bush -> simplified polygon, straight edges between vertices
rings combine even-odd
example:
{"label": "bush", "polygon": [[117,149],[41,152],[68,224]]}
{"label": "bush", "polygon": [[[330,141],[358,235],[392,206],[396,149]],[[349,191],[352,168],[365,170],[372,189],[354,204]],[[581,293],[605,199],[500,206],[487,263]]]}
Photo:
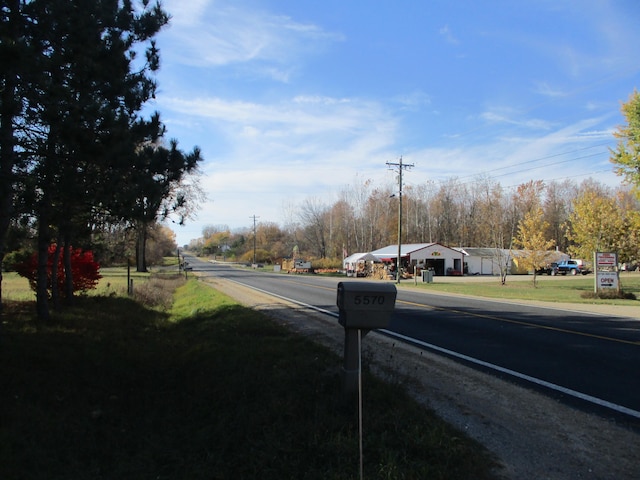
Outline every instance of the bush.
{"label": "bush", "polygon": [[[67,247],[70,248],[72,277],[73,281],[73,292],[83,292],[91,289],[95,289],[99,281],[102,277],[99,272],[100,264],[94,260],[92,251],[83,251],[79,248]],[[47,289],[50,293],[55,283],[57,290],[62,298],[65,294],[65,271],[62,251],[59,255],[57,277],[54,282],[52,278],[52,269],[57,247],[56,243],[49,246],[47,271],[48,283]],[[37,283],[37,275],[38,257],[37,253],[33,253],[29,259],[15,265],[15,269],[18,274],[28,279],[32,290],[36,291]]]}
{"label": "bush", "polygon": [[[268,251],[261,249],[256,249],[255,258],[257,263],[271,263],[271,257]],[[240,257],[240,261],[244,263],[253,263],[254,254],[253,249],[245,253]]]}
{"label": "bush", "polygon": [[342,263],[341,259],[337,258],[322,258],[320,259],[312,259],[312,265],[314,270],[323,269],[342,269]]}
{"label": "bush", "polygon": [[595,299],[621,299],[636,300],[636,295],[630,292],[625,292],[622,290],[619,291],[611,289],[612,290],[600,290],[597,292],[590,291],[588,292],[583,292],[581,295],[582,298]]}
{"label": "bush", "polygon": [[173,292],[180,286],[187,282],[182,275],[164,275],[162,276],[153,276],[147,281],[139,284],[134,284],[133,292],[133,296],[136,301],[149,308],[156,308],[162,311],[168,310],[173,305]]}
{"label": "bush", "polygon": [[12,251],[6,254],[3,260],[3,271],[9,272],[10,271],[16,271],[16,266],[22,263],[30,261],[31,256],[31,252],[25,249],[21,249]]}

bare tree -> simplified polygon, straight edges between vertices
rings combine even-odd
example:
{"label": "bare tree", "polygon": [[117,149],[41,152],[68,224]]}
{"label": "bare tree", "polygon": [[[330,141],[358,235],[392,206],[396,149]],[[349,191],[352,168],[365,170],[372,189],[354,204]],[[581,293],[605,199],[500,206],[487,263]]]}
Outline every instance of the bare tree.
{"label": "bare tree", "polygon": [[327,241],[329,228],[329,209],[318,197],[313,197],[305,200],[299,212],[299,216],[305,240],[308,242],[310,249],[320,258],[326,258],[327,252]]}
{"label": "bare tree", "polygon": [[571,200],[576,194],[576,187],[568,180],[560,183],[551,181],[546,187],[542,202],[544,213],[544,218],[548,225],[546,232],[546,237],[554,240],[557,248],[561,251],[567,251],[568,243],[564,234],[565,228],[571,209]]}

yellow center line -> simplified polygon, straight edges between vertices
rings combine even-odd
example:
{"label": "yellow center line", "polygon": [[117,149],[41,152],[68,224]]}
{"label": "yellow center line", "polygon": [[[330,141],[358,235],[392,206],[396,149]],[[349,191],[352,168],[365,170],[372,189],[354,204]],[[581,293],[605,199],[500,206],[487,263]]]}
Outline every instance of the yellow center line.
{"label": "yellow center line", "polygon": [[[608,341],[636,346],[640,346],[640,342],[621,339],[600,335],[561,328],[505,318],[488,314],[481,314],[459,310],[454,308],[444,307],[440,307],[432,305],[401,300],[397,300],[395,304],[400,304],[422,308],[445,311],[480,318],[492,320],[517,325],[579,336],[595,339]],[[298,285],[303,285],[325,290],[331,290],[335,291],[335,287],[327,287],[305,283],[299,281],[289,280],[290,283],[294,283]]]}

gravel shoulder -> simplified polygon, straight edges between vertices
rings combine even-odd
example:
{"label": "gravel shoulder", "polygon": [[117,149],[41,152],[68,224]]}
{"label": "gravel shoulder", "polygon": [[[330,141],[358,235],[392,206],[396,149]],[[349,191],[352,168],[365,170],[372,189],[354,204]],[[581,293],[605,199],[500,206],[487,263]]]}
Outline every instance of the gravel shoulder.
{"label": "gravel shoulder", "polygon": [[[421,403],[434,411],[442,418],[484,445],[497,456],[503,466],[495,477],[502,479],[537,479],[572,480],[577,479],[620,480],[640,478],[640,421],[631,429],[616,423],[615,419],[586,413],[533,390],[470,368],[441,356],[426,352],[376,333],[370,333],[363,339],[363,361],[380,376],[404,387]],[[246,306],[260,310],[281,323],[342,355],[344,346],[344,331],[334,319],[221,279],[205,279],[209,284]]]}

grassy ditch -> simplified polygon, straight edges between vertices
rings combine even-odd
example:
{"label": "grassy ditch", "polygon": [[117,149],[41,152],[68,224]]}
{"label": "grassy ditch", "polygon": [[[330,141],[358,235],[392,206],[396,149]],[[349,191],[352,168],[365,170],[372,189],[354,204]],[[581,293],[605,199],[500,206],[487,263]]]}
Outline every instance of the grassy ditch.
{"label": "grassy ditch", "polygon": [[[29,313],[32,301],[8,299],[0,333],[0,478],[57,479],[201,479],[246,478],[275,479],[349,479],[358,477],[358,431],[355,405],[341,397],[340,359],[328,350],[275,324],[262,314],[235,304],[231,299],[192,279],[178,287],[170,309],[154,307],[115,294],[82,296],[74,308],[55,314],[52,325],[36,324]],[[404,479],[421,478],[444,479],[490,478],[494,462],[484,449],[419,406],[399,387],[386,384],[365,373],[364,416],[364,469],[366,478]],[[173,279],[163,284],[167,290],[177,287]]]}

